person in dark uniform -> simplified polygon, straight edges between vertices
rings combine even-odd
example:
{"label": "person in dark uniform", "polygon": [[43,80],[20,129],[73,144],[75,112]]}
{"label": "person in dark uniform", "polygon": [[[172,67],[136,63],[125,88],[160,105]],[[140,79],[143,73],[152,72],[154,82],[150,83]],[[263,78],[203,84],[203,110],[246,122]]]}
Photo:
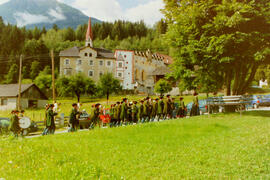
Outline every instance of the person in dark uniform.
{"label": "person in dark uniform", "polygon": [[164,110],[163,108],[164,119],[171,118],[171,102],[170,95],[167,95],[167,98],[164,102]]}
{"label": "person in dark uniform", "polygon": [[127,122],[127,113],[128,107],[127,102],[127,98],[125,98],[124,97],[123,102],[121,106],[121,111],[120,116],[121,122],[126,124]]}
{"label": "person in dark uniform", "polygon": [[54,134],[55,130],[55,123],[54,116],[58,115],[56,114],[58,113],[54,113],[53,110],[54,105],[52,104],[50,104],[49,107],[48,111],[47,109],[46,120],[46,124],[47,132],[46,130],[44,135],[50,134]]}
{"label": "person in dark uniform", "polygon": [[137,123],[138,121],[138,110],[137,103],[138,102],[134,101],[132,107],[132,121],[133,123]]}
{"label": "person in dark uniform", "polygon": [[158,101],[157,111],[158,121],[161,119],[164,119],[164,113],[163,115],[164,109],[164,105],[163,96],[161,96]]}
{"label": "person in dark uniform", "polygon": [[98,123],[99,125],[99,119],[100,109],[99,108],[100,104],[95,104],[94,110],[93,111],[91,115],[90,116],[91,124],[90,125],[90,129],[93,129]]}
{"label": "person in dark uniform", "polygon": [[70,115],[69,123],[71,127],[70,128],[70,132],[74,132],[77,131],[78,126],[79,124],[79,120],[77,119],[77,115],[81,114],[80,113],[78,110],[78,106],[77,103],[73,103],[72,106],[73,107]]}
{"label": "person in dark uniform", "polygon": [[116,121],[115,114],[116,109],[115,106],[117,105],[113,104],[112,103],[110,110],[110,116],[111,118],[110,123],[110,127],[113,127],[114,126]]}
{"label": "person in dark uniform", "polygon": [[158,104],[158,100],[160,99],[156,98],[152,103],[151,118],[152,123],[155,119],[157,115]]}
{"label": "person in dark uniform", "polygon": [[193,102],[190,114],[190,116],[195,116],[199,115],[199,105],[198,94],[195,92],[194,91],[193,98]]}
{"label": "person in dark uniform", "polygon": [[18,136],[20,133],[21,129],[19,125],[19,119],[18,114],[19,116],[19,111],[17,110],[13,110],[11,113],[11,122],[9,128],[9,129],[13,134],[15,138],[18,138]]}
{"label": "person in dark uniform", "polygon": [[171,119],[175,119],[176,117],[176,109],[175,98],[171,98],[170,105],[171,103],[171,108],[170,115]]}
{"label": "person in dark uniform", "polygon": [[132,110],[133,102],[129,102],[131,103],[128,103],[127,112],[127,121],[130,125],[132,122]]}
{"label": "person in dark uniform", "polygon": [[116,125],[119,126],[120,126],[121,122],[120,116],[121,110],[121,103],[118,101],[116,104],[116,110],[115,114],[116,118]]}
{"label": "person in dark uniform", "polygon": [[149,120],[150,114],[149,109],[149,105],[150,107],[149,102],[149,97],[147,97],[144,102],[143,104],[142,119],[142,123],[150,121]]}
{"label": "person in dark uniform", "polygon": [[142,124],[142,118],[143,110],[143,106],[144,100],[142,100],[141,99],[140,104],[138,108],[138,116],[137,114],[138,118],[138,122],[139,120]]}
{"label": "person in dark uniform", "polygon": [[183,118],[185,115],[185,109],[184,98],[182,97],[180,97],[179,110],[178,108],[177,117],[179,118]]}

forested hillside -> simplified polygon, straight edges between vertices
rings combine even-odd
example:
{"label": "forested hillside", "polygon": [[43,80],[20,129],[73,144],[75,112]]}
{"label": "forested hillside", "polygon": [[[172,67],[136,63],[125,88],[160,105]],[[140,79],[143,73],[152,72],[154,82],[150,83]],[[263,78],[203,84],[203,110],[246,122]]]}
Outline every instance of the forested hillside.
{"label": "forested hillside", "polygon": [[[75,46],[83,46],[84,44],[87,24],[79,25],[76,30],[71,28],[59,29],[55,24],[51,30],[47,30],[44,28],[40,29],[36,27],[33,29],[20,28],[14,25],[5,25],[1,17],[0,18],[0,65],[1,63],[0,72],[0,79],[1,83],[17,83],[19,58],[22,53],[23,57],[23,79],[34,79],[44,67],[51,64],[51,61],[49,53],[51,49],[54,49],[56,60],[56,67],[59,67],[59,59],[58,55],[61,50]],[[143,21],[135,23],[128,22],[119,20],[113,23],[104,22],[102,23],[93,25],[94,45],[96,47],[106,48],[112,50],[117,49],[140,50],[145,50],[150,49],[150,50],[168,54],[169,50],[162,40],[162,35],[166,32],[167,26],[165,22],[161,20],[152,28],[147,27]]]}

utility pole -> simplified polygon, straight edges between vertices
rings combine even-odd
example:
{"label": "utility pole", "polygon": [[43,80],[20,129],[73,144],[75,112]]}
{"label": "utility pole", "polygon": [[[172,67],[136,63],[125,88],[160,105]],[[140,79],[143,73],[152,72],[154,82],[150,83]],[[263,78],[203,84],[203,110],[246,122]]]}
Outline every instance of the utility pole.
{"label": "utility pole", "polygon": [[53,97],[53,103],[56,103],[55,86],[55,74],[54,59],[54,51],[52,48],[51,53],[52,67],[52,83]]}
{"label": "utility pole", "polygon": [[21,85],[22,81],[21,83],[22,79],[22,65],[23,55],[20,55],[20,60],[19,75],[19,80],[18,95],[18,100],[17,107],[20,112],[21,109]]}

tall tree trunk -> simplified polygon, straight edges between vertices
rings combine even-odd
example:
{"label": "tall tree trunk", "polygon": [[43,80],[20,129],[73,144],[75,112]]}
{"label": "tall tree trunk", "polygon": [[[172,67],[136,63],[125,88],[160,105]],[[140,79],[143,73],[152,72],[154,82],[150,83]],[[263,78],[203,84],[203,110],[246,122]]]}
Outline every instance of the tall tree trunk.
{"label": "tall tree trunk", "polygon": [[226,95],[229,96],[231,95],[231,87],[232,73],[234,73],[230,70],[229,69],[226,73],[225,78],[226,76],[225,80],[226,78],[226,83],[225,81],[226,85],[225,83],[226,89]]}
{"label": "tall tree trunk", "polygon": [[80,94],[76,93],[78,103],[80,103]]}
{"label": "tall tree trunk", "polygon": [[233,86],[233,90],[232,88],[233,95],[237,95],[237,91],[239,86],[240,80],[241,65],[237,64],[236,66],[239,66],[239,71],[238,69],[235,73],[235,76]]}
{"label": "tall tree trunk", "polygon": [[242,88],[244,85],[245,84],[248,72],[249,70],[250,72],[251,66],[249,65],[247,65],[247,68],[245,64],[242,64],[242,68],[240,69],[241,71],[239,79],[240,79],[240,82],[237,87],[236,95],[241,95]]}
{"label": "tall tree trunk", "polygon": [[249,86],[252,82],[254,79],[256,72],[258,68],[258,65],[256,64],[254,64],[251,70],[251,72],[247,80],[247,81],[244,82],[239,92],[239,95],[241,95],[245,94]]}
{"label": "tall tree trunk", "polygon": [[107,104],[108,106],[109,96],[109,91],[107,91]]}

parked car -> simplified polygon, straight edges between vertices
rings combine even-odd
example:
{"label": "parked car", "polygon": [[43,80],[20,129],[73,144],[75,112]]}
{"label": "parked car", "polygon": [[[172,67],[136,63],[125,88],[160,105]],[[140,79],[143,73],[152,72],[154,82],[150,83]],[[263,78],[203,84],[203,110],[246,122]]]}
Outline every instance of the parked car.
{"label": "parked car", "polygon": [[251,95],[250,99],[251,97],[251,101],[249,105],[248,104],[248,108],[250,108],[257,109],[259,106],[261,101],[262,95]]}
{"label": "parked car", "polygon": [[270,106],[270,95],[262,95],[261,98],[261,102],[260,100],[259,106]]}
{"label": "parked car", "polygon": [[[8,131],[9,126],[10,124],[10,120],[9,118],[1,117],[0,118],[0,134],[5,133],[9,132]],[[30,127],[26,129],[23,129],[23,135],[27,135],[32,132],[37,132],[38,130],[38,128],[37,123],[36,123],[32,121]]]}
{"label": "parked car", "polygon": [[[207,106],[207,102],[206,99],[202,99],[204,100],[199,100],[199,104],[200,114],[203,114],[208,112]],[[190,114],[191,109],[193,104],[193,102],[189,103],[188,103],[186,107],[187,107],[187,114]]]}

